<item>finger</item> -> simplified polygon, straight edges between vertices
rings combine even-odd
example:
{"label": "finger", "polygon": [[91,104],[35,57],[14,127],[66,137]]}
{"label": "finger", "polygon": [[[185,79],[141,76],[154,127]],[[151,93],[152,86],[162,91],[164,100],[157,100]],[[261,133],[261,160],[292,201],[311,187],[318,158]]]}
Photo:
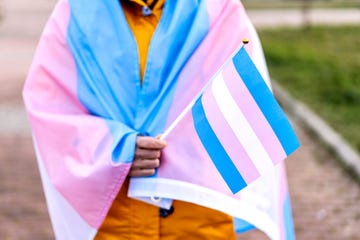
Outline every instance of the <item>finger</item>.
{"label": "finger", "polygon": [[152,150],[140,148],[137,147],[135,151],[135,155],[134,156],[135,158],[148,159],[153,159],[160,158],[161,152],[160,154],[160,150]]}
{"label": "finger", "polygon": [[148,159],[144,160],[143,159],[139,160],[135,160],[132,165],[132,168],[136,168],[149,169],[153,169],[159,167],[160,163],[159,159]]}
{"label": "finger", "polygon": [[134,177],[145,177],[150,176],[155,174],[155,169],[131,169],[129,173],[129,176]]}
{"label": "finger", "polygon": [[152,137],[144,136],[137,136],[136,142],[136,146],[140,148],[152,149],[159,150],[163,149],[166,145],[166,142],[163,140],[157,139]]}

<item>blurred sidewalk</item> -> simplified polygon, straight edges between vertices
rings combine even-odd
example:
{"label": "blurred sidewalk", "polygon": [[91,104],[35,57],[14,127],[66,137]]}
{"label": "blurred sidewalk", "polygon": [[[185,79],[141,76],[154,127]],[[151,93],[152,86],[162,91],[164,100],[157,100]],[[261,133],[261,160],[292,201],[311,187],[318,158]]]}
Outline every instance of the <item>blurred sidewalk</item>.
{"label": "blurred sidewalk", "polygon": [[360,9],[354,9],[310,9],[305,13],[300,9],[265,9],[249,10],[248,13],[253,23],[257,28],[272,27],[293,27],[302,26],[306,22],[309,24],[319,25],[323,24],[328,25],[344,25],[342,24],[359,25],[360,23]]}
{"label": "blurred sidewalk", "polygon": [[[0,239],[12,239],[16,240],[27,239],[54,239],[47,211],[31,140],[30,131],[23,108],[21,97],[21,90],[41,31],[56,0],[34,0],[26,2],[18,0],[6,0],[6,21],[0,24],[0,117],[1,121],[0,132]],[[294,126],[302,145],[300,149],[287,160],[290,194],[291,193],[294,218],[298,240],[335,240],[360,239],[360,233],[358,229],[360,225],[360,188],[338,165],[333,157],[298,123],[294,121]],[[256,26],[260,26],[261,22],[275,21],[276,17],[285,16],[285,12],[270,12],[250,11],[249,14]],[[267,239],[260,233],[254,233],[239,235],[237,239]]]}

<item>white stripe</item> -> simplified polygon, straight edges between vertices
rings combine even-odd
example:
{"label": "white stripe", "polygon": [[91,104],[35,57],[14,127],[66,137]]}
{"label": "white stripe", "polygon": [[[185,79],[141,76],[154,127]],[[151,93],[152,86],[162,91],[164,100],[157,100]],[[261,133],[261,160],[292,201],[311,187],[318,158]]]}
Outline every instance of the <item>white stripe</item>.
{"label": "white stripe", "polygon": [[261,175],[262,175],[270,169],[273,169],[274,165],[272,161],[261,142],[256,135],[234,99],[232,97],[225,83],[221,74],[219,74],[216,79],[214,79],[212,86],[212,91],[215,99],[223,116],[229,125],[232,129],[237,138],[244,148],[250,158],[258,170]]}
{"label": "white stripe", "polygon": [[[270,239],[276,240],[280,240],[279,227],[278,225],[265,210],[259,209],[253,201],[248,201],[242,198],[238,199],[217,191],[190,183],[172,179],[158,178],[131,178],[128,192],[128,196],[132,198],[158,196],[167,199],[174,199],[193,203],[213,209],[223,212],[231,216],[242,219],[253,225],[257,228],[262,231],[270,237]],[[276,188],[270,188],[270,191],[276,191]],[[267,197],[265,195],[264,200],[266,201]],[[246,190],[250,186],[242,191]],[[263,186],[267,188],[264,184]]]}
{"label": "white stripe", "polygon": [[88,225],[61,194],[58,192],[52,183],[41,158],[40,152],[38,150],[35,138],[33,137],[37,159],[44,191],[51,220],[55,236],[56,239],[60,240],[64,239],[69,240],[78,240],[80,239],[89,240],[94,238],[97,232],[97,230]]}

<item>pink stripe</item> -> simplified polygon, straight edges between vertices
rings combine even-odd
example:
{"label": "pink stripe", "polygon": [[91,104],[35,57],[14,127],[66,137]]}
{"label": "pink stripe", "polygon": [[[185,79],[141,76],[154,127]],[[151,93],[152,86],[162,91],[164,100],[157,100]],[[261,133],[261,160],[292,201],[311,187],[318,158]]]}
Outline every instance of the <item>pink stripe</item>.
{"label": "pink stripe", "polygon": [[207,0],[206,2],[207,10],[208,11],[210,27],[214,25],[215,22],[216,24],[216,20],[219,15],[224,7],[226,1],[211,0]]}
{"label": "pink stripe", "polygon": [[98,228],[102,222],[130,168],[130,164],[113,165],[111,156],[113,139],[105,121],[89,115],[77,98],[77,72],[74,60],[66,42],[66,35],[70,14],[68,2],[64,0],[59,2],[44,31],[24,88],[24,99],[28,112],[33,131],[44,165],[53,185],[84,220],[88,224],[94,228]]}
{"label": "pink stripe", "polygon": [[257,105],[251,94],[242,80],[238,74],[232,62],[230,62],[224,69],[222,73],[225,82],[232,96],[237,103],[255,133],[263,145],[265,149],[274,163],[275,164],[281,161],[286,158],[286,154],[283,149],[279,141],[268,122]]}
{"label": "pink stripe", "polygon": [[[53,111],[64,111],[74,113],[79,113],[86,112],[86,110],[77,98],[77,90],[76,67],[70,51],[67,46],[66,37],[67,30],[70,17],[70,9],[67,1],[60,1],[48,22],[40,39],[38,48],[33,62],[33,66],[39,66],[39,69],[30,69],[29,78],[33,74],[38,74],[45,75],[38,79],[37,78],[38,83],[35,87],[37,88],[34,94],[36,95],[37,91],[41,91],[46,99],[42,99],[42,101],[49,101],[51,103],[56,103],[56,106],[53,106]],[[62,71],[65,76],[60,78],[53,73],[61,73]],[[52,41],[55,41],[54,45],[57,45],[52,47]],[[47,81],[50,77],[53,81]],[[68,71],[64,71],[63,68],[68,69]],[[41,106],[43,102],[40,103]]]}
{"label": "pink stripe", "polygon": [[259,173],[243,147],[238,140],[232,129],[224,118],[215,100],[211,88],[203,94],[203,106],[208,120],[213,130],[226,151],[243,177],[246,183],[250,183],[259,177]]}

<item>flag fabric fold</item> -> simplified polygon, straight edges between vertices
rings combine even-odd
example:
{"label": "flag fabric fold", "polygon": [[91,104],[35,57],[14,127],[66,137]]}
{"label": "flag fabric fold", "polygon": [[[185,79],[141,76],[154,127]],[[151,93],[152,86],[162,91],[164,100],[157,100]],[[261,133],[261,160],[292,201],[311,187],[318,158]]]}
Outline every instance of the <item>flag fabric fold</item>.
{"label": "flag fabric fold", "polygon": [[[144,78],[141,87],[137,46],[118,0],[99,1],[95,0],[59,0],[41,36],[23,91],[23,97],[31,127],[43,186],[56,239],[93,239],[128,174],[134,154],[136,135],[141,134],[156,136],[164,132],[176,119],[241,43],[243,38],[251,39],[245,50],[257,66],[262,65],[259,69],[264,74],[266,69],[256,34],[241,3],[235,0],[166,1],[162,17],[151,41]],[[212,102],[217,102],[216,93],[204,93],[194,109],[187,114],[166,138],[169,143],[163,154],[163,162],[154,177],[132,179],[129,195],[161,206],[168,207],[173,199],[188,201],[214,208],[241,219],[241,229],[260,228],[273,239],[292,239],[283,237],[286,231],[292,228],[289,206],[286,178],[281,162],[273,170],[267,171],[267,166],[275,164],[292,150],[292,145],[288,148],[273,140],[287,138],[287,133],[280,136],[266,128],[253,129],[251,137],[265,146],[259,156],[267,156],[265,165],[253,161],[253,157],[232,129],[228,119],[224,117],[214,121],[221,111],[222,107],[212,108]],[[181,126],[183,122],[192,122],[200,113],[205,115],[208,123],[228,157],[228,161],[211,160],[208,151],[213,150],[212,145],[207,149],[201,140],[193,123]],[[253,111],[254,101],[247,100],[240,109],[243,114],[242,122],[258,119],[258,114],[247,114]],[[234,86],[226,81],[213,81],[230,93],[234,101],[238,97]],[[236,64],[225,71],[223,76],[232,75],[237,71]],[[241,142],[235,150],[231,148],[232,141]],[[243,156],[241,164],[232,159]],[[224,129],[225,136],[218,133],[218,129]],[[272,125],[261,119],[263,125]],[[210,138],[205,134],[202,140]],[[267,145],[267,141],[277,146]],[[203,125],[198,118],[199,127]],[[202,159],[193,156],[206,157]]]}

